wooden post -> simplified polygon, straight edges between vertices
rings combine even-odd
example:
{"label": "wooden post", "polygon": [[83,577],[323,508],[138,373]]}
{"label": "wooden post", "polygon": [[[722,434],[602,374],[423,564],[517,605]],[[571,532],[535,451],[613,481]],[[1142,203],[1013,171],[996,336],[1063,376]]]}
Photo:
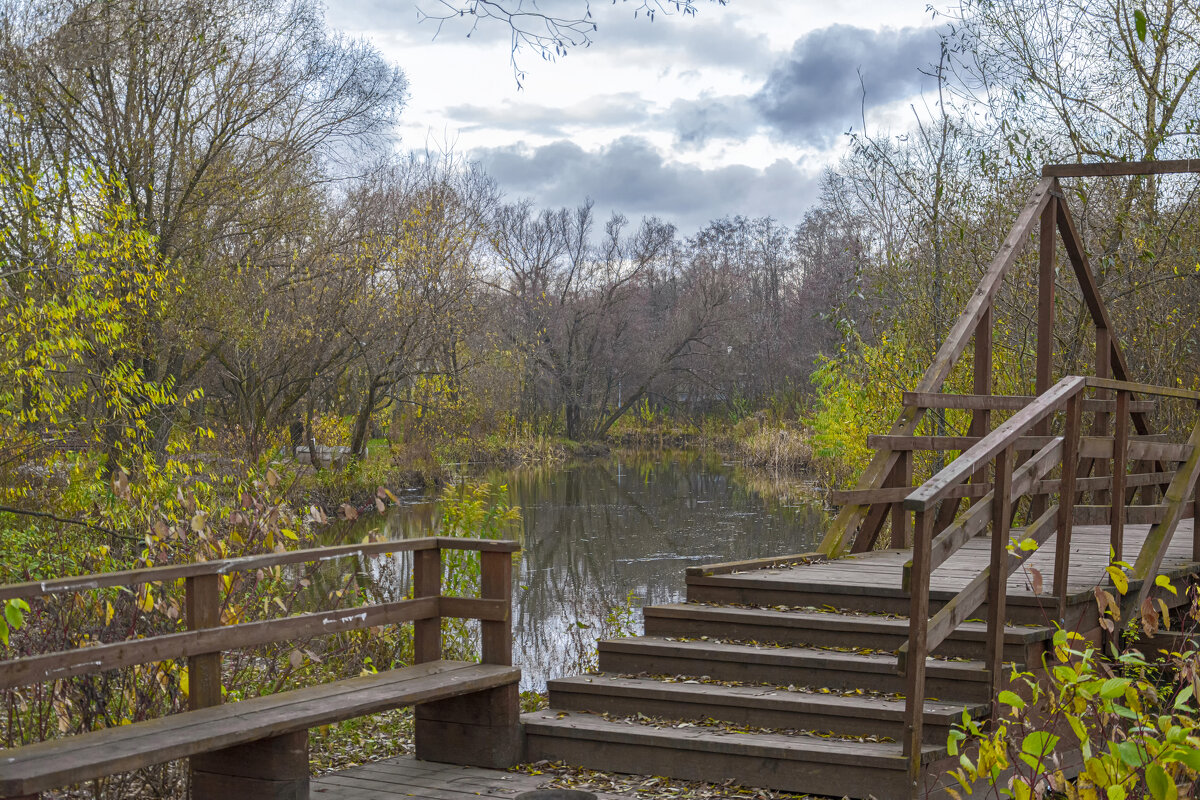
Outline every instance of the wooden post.
{"label": "wooden post", "polygon": [[[902,501],[891,504],[891,548],[906,549],[909,545],[909,512],[904,509]],[[895,469],[889,478],[885,485],[889,487],[901,487],[908,488],[912,487],[913,471],[913,454],[911,450],[900,451],[900,458]]]}
{"label": "wooden post", "polygon": [[1012,483],[1014,449],[1011,445],[996,456],[994,499],[992,504],[990,569],[988,581],[988,602],[986,664],[990,674],[991,696],[993,700],[998,694],[1002,685],[1006,614],[1006,596],[1009,554],[1007,548],[1011,525]]}
{"label": "wooden post", "polygon": [[[518,681],[501,687],[440,701],[416,705],[414,710],[416,758],[423,760],[492,768],[506,768],[520,762],[524,745],[520,723]],[[502,620],[485,620],[481,622],[481,650],[483,664],[512,665],[511,606],[512,556],[507,552],[481,552],[481,599],[501,601],[505,612]]]}
{"label": "wooden post", "polygon": [[[220,626],[220,575],[213,573],[190,577],[185,580],[185,620],[189,630],[196,630]],[[221,652],[192,655],[187,659],[188,675],[188,705],[190,711],[222,704]]]}
{"label": "wooden post", "polygon": [[1126,391],[1117,391],[1114,428],[1112,489],[1111,494],[1110,545],[1113,562],[1123,560],[1123,536],[1125,521],[1128,442],[1130,416],[1129,411],[1130,393]]}
{"label": "wooden post", "polygon": [[929,612],[930,560],[935,512],[931,507],[915,513],[913,556],[910,585],[911,599],[908,648],[904,663],[906,686],[905,719],[905,733],[902,743],[904,754],[907,758],[910,797],[921,797],[921,756],[923,740],[923,717]]}
{"label": "wooden post", "polygon": [[[1193,507],[1193,535],[1192,558],[1194,562],[1200,561],[1200,480],[1197,480],[1194,488]],[[1200,411],[1200,401],[1196,405],[1198,411]]]}
{"label": "wooden post", "polygon": [[[442,561],[440,548],[414,551],[414,565],[413,594],[414,598],[429,597],[437,597],[441,595],[441,583]],[[441,659],[441,616],[414,621],[414,663],[423,663]]]}
{"label": "wooden post", "polygon": [[1067,399],[1059,505],[1057,516],[1057,529],[1054,580],[1054,587],[1059,603],[1060,621],[1065,615],[1074,506],[1075,502],[1082,420],[1083,390]]}
{"label": "wooden post", "polygon": [[[1054,337],[1057,213],[1058,197],[1052,194],[1042,211],[1040,221],[1037,326],[1037,337],[1035,394],[1040,395],[1052,386],[1054,346]],[[1031,498],[1030,520],[1039,517],[1047,509],[1047,498],[1043,495],[1036,495]],[[1047,418],[1033,426],[1032,434],[1037,435],[1050,435],[1050,418]],[[1055,194],[1060,190],[1056,179],[1051,189]]]}
{"label": "wooden post", "polygon": [[481,598],[501,601],[508,611],[502,621],[485,621],[481,622],[482,654],[482,663],[511,666],[513,662],[512,651],[511,612],[512,588],[512,555],[506,552],[481,552]]}
{"label": "wooden post", "polygon": [[[992,392],[992,308],[990,304],[976,327],[974,337],[973,393],[982,396],[989,396]],[[973,411],[968,434],[975,437],[985,437],[991,430],[991,409],[981,408]],[[985,483],[989,480],[986,466],[972,474],[971,483]],[[973,506],[977,499],[972,499],[969,504]]]}
{"label": "wooden post", "polygon": [[[247,744],[196,755],[188,760],[192,800],[250,800],[263,797],[304,800],[309,796],[308,731],[301,732],[268,738]],[[190,577],[185,580],[185,617],[189,630],[217,627],[220,623],[220,575],[213,573]],[[193,710],[222,704],[221,652],[192,655],[188,658],[189,708]]]}
{"label": "wooden post", "polygon": [[[1100,326],[1096,328],[1096,376],[1102,378],[1111,378],[1111,336],[1108,328]],[[1109,437],[1109,412],[1098,411],[1094,414],[1093,435],[1103,438]],[[1103,458],[1094,460],[1093,475],[1097,477],[1105,477],[1109,476],[1110,460]],[[1110,502],[1109,491],[1101,489],[1094,492],[1094,504],[1099,505],[1106,505]],[[1097,399],[1109,400],[1110,393],[1106,390],[1098,390],[1095,395]]]}

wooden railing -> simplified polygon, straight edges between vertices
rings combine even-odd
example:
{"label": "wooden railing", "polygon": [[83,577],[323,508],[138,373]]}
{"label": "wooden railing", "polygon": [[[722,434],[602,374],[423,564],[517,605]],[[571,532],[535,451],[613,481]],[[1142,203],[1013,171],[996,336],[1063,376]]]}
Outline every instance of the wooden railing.
{"label": "wooden railing", "polygon": [[[442,617],[481,620],[483,664],[511,665],[511,554],[520,549],[516,542],[433,537],[318,548],[0,586],[0,602],[19,598],[28,601],[113,587],[136,587],[146,584],[185,581],[185,614],[188,631],[0,661],[0,690],[164,660],[187,658],[189,669],[189,706],[194,709],[221,703],[221,652],[384,625],[414,622],[415,661],[422,663],[440,658]],[[413,599],[221,626],[220,584],[224,576],[280,566],[359,556],[371,556],[413,551]],[[481,597],[475,598],[442,596],[441,592],[442,550],[480,551],[481,561]]]}
{"label": "wooden railing", "polygon": [[[1182,516],[1200,510],[1200,502],[1191,502],[1200,472],[1200,415],[1195,420],[1186,443],[1130,435],[1130,424],[1150,398],[1184,400],[1194,412],[1200,405],[1200,392],[1088,377],[1066,377],[1018,410],[994,431],[972,440],[960,456],[902,499],[902,513],[914,513],[913,557],[904,574],[911,599],[909,639],[899,652],[899,665],[907,681],[905,750],[915,782],[919,774],[926,657],[986,602],[986,663],[995,697],[1002,677],[1007,578],[1035,552],[1030,542],[1039,546],[1056,536],[1052,584],[1055,616],[1062,623],[1068,596],[1072,528],[1077,524],[1109,524],[1113,561],[1124,561],[1124,527],[1131,519],[1153,525],[1137,556],[1130,578],[1141,583],[1136,603],[1144,599]],[[929,617],[931,574],[974,537],[990,530],[991,542],[989,563],[954,597]],[[947,504],[956,508],[960,498],[973,498],[975,503],[945,526],[937,525]],[[1026,526],[1014,530],[1011,517],[1027,497]],[[1193,558],[1200,559],[1200,527],[1196,525],[1192,545]],[[1082,493],[1091,493],[1096,505],[1083,506],[1076,503]],[[1094,414],[1091,435],[1085,435],[1084,411]],[[1115,393],[1115,399],[1087,397],[1087,392]],[[992,407],[1016,406],[1016,402],[1002,397]],[[1058,433],[1050,434],[1057,415],[1063,417]],[[983,408],[991,398],[979,398],[968,402]],[[919,402],[942,403],[941,398],[923,397]],[[1166,485],[1161,504],[1156,502],[1159,488]],[[1142,505],[1130,504],[1140,489]],[[1021,462],[1018,453],[1031,453]]]}

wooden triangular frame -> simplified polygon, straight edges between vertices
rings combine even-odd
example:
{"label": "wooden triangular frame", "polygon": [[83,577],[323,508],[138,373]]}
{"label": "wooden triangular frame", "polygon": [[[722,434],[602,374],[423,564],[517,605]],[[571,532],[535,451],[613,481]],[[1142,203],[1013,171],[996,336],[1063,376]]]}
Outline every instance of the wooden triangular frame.
{"label": "wooden triangular frame", "polygon": [[[1088,175],[1127,175],[1198,171],[1200,166],[1191,162],[1132,162],[1115,165],[1068,165],[1047,167],[961,314],[915,388],[913,394],[939,393],[970,342],[975,341],[975,391],[980,394],[991,394],[991,345],[992,307],[1000,287],[1039,226],[1040,254],[1039,265],[1038,394],[1049,388],[1053,350],[1054,281],[1057,231],[1096,330],[1096,377],[1131,380],[1127,362],[1096,282],[1081,238],[1059,183],[1059,175],[1070,177]],[[873,548],[889,511],[897,506],[889,503],[850,503],[844,506],[831,524],[818,550],[828,558],[843,555],[849,548],[858,553]],[[855,491],[871,490],[911,484],[911,459],[902,451],[880,448],[860,477]],[[889,431],[890,436],[912,436],[923,418],[926,408],[907,404]],[[945,527],[954,519],[959,502],[947,502],[939,516],[938,527]],[[972,422],[972,435],[984,435],[988,419],[986,412],[977,412]],[[1146,416],[1141,411],[1132,413],[1135,429],[1140,436],[1150,433]],[[905,532],[893,537],[904,547]],[[901,514],[892,516],[899,523]]]}

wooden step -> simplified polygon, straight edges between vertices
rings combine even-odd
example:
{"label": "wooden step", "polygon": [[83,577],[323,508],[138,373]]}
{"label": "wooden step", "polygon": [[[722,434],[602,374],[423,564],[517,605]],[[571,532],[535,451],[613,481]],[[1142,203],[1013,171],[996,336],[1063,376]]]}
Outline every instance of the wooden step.
{"label": "wooden step", "polygon": [[[904,678],[897,673],[897,658],[891,654],[869,654],[797,647],[758,647],[747,644],[719,643],[711,641],[674,641],[659,637],[644,636],[634,638],[602,640],[598,643],[600,670],[607,673],[629,674],[706,676],[723,680],[784,686],[825,687],[836,690],[857,689],[899,694],[904,689]],[[927,699],[980,703],[989,700],[988,672],[980,661],[945,661],[929,659],[926,669]]]}
{"label": "wooden step", "polygon": [[[686,579],[686,600],[690,603],[736,604],[769,607],[776,605],[826,607],[851,611],[908,616],[911,607],[909,595],[901,588],[903,565],[897,564],[894,569],[885,568],[853,583],[844,583],[808,567],[791,570],[768,569],[721,575],[688,575]],[[1009,593],[1006,606],[1008,621],[1014,625],[1043,625],[1055,615],[1052,598]],[[935,589],[930,590],[929,610],[931,615],[956,596],[957,592]],[[1090,601],[1090,592],[1069,597],[1071,603]],[[981,619],[986,618],[986,606],[981,606],[974,614]]]}
{"label": "wooden step", "polygon": [[[905,762],[898,743],[873,743],[765,733],[721,733],[705,727],[661,727],[608,720],[595,715],[550,709],[522,716],[526,734],[526,759],[559,761],[594,769],[725,783],[733,775],[741,785],[770,787],[779,790],[843,797],[897,800],[909,797]],[[931,762],[945,755],[945,749],[927,744],[922,752],[923,760]]]}
{"label": "wooden step", "polygon": [[[907,618],[845,613],[711,605],[692,603],[677,603],[643,608],[646,634],[656,636],[691,637],[707,636],[720,639],[734,639],[800,645],[861,647],[895,652],[908,638],[910,624]],[[1040,656],[1053,634],[1053,629],[1010,626],[1005,631],[1005,659],[1021,663],[1040,663]],[[968,622],[960,626],[936,651],[939,655],[983,659],[986,648],[986,624]]]}
{"label": "wooden step", "polygon": [[[782,687],[736,686],[688,681],[668,681],[597,674],[548,681],[549,707],[560,710],[602,712],[621,716],[643,714],[664,719],[685,720],[716,720],[763,728],[791,728],[829,732],[841,736],[874,736],[900,740],[904,729],[904,701],[875,696],[795,691]],[[961,722],[963,711],[976,718],[987,712],[988,705],[926,701],[923,728],[927,743],[944,745],[953,724]]]}

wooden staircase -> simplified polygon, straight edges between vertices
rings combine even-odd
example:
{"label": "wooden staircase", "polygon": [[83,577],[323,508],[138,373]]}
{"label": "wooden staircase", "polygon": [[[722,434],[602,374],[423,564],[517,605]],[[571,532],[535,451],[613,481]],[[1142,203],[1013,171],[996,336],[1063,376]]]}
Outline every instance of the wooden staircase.
{"label": "wooden staircase", "polygon": [[[1105,642],[1092,590],[1108,583],[1109,562],[1131,560],[1126,610],[1140,609],[1161,573],[1180,577],[1200,572],[1200,391],[1133,382],[1058,178],[1200,172],[1193,162],[1132,162],[1117,165],[1048,165],[973,293],[887,434],[867,438],[876,453],[852,490],[833,493],[841,510],[826,531],[818,552],[761,562],[690,568],[685,603],[645,608],[645,636],[599,643],[599,673],[549,682],[550,709],[525,716],[527,758],[559,760],[599,769],[725,782],[839,797],[914,798],[937,793],[948,727],[965,715],[986,716],[1011,664],[1037,672],[1056,624],[1075,630],[1098,646]],[[993,330],[1001,285],[1035,234],[1038,241],[1037,346],[1033,395],[996,395],[993,390]],[[1067,375],[1055,382],[1056,239],[1060,239],[1094,328],[1095,376]],[[948,379],[969,348],[972,352],[971,394],[946,394]],[[1151,433],[1152,416],[1170,404],[1175,436]],[[936,474],[920,475],[918,451],[941,451]]]}
{"label": "wooden staircase", "polygon": [[[908,798],[907,763],[900,744],[904,729],[904,678],[898,674],[895,650],[907,639],[909,620],[884,610],[896,600],[898,586],[879,585],[877,595],[854,594],[858,610],[837,607],[838,595],[800,580],[785,580],[786,571],[756,570],[708,577],[699,570],[688,578],[687,602],[644,608],[645,636],[599,642],[599,672],[549,681],[549,709],[525,715],[527,759],[563,761],[590,768],[718,782],[736,778],[737,783],[819,795],[888,798]],[[977,719],[988,714],[990,682],[982,662],[986,641],[983,623],[964,622],[927,663],[926,695],[924,716],[922,760],[930,764],[946,757],[945,743],[950,727],[966,713]],[[1009,627],[1005,634],[1005,659],[1019,664],[1036,663],[1052,633],[1048,627]]]}

